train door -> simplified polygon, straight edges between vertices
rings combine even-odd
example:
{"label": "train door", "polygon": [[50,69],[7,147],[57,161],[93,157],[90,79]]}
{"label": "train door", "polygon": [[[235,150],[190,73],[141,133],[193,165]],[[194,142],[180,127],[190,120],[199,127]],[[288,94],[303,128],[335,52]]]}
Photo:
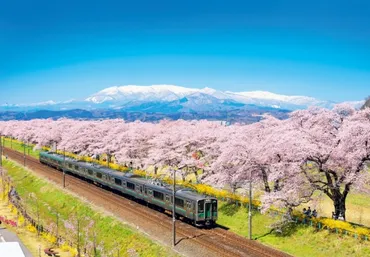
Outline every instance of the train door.
{"label": "train door", "polygon": [[146,200],[150,203],[153,203],[153,193],[152,189],[147,188],[149,189],[147,189],[148,197],[147,199],[149,200]]}
{"label": "train door", "polygon": [[190,218],[194,218],[193,215],[194,217],[193,203],[190,201],[186,201],[186,206],[185,208],[186,212],[185,217]]}
{"label": "train door", "polygon": [[212,215],[214,220],[216,220],[218,215],[217,213],[218,211],[217,200],[212,200]]}
{"label": "train door", "polygon": [[144,198],[144,200],[145,198],[147,202],[148,196],[148,190],[146,186],[144,186],[144,196],[143,194]]}
{"label": "train door", "polygon": [[211,202],[206,202],[205,205],[205,219],[210,219],[212,218],[212,214],[211,207],[211,205],[212,207]]}
{"label": "train door", "polygon": [[167,207],[167,208],[172,210],[171,206],[173,205],[171,205],[170,196],[166,194],[165,197],[165,203]]}
{"label": "train door", "polygon": [[200,221],[204,220],[205,217],[204,212],[204,200],[199,200],[198,203],[197,209],[197,213],[198,215],[197,220]]}
{"label": "train door", "polygon": [[137,192],[138,196],[138,198],[141,198],[142,200],[143,196],[143,186],[141,185],[136,185]]}

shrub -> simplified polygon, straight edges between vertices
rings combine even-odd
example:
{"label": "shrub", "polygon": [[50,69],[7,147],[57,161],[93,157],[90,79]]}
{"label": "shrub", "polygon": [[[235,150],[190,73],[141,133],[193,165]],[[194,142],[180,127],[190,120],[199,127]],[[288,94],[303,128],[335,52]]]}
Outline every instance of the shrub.
{"label": "shrub", "polygon": [[43,238],[52,244],[55,244],[57,240],[57,238],[51,234],[44,232],[42,232],[41,235]]}
{"label": "shrub", "polygon": [[23,216],[21,214],[18,219],[18,222],[19,226],[23,226],[25,224],[25,220]]}
{"label": "shrub", "polygon": [[36,227],[32,226],[34,225],[28,224],[26,228],[28,228],[26,229],[32,233],[36,233],[37,231]]}
{"label": "shrub", "polygon": [[68,252],[71,247],[67,244],[65,243],[63,243],[60,247],[61,251],[66,252]]}

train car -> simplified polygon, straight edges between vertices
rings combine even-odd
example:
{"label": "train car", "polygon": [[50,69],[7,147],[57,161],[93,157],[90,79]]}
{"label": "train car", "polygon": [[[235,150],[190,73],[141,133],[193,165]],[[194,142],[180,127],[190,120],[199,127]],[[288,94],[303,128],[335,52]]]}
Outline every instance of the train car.
{"label": "train car", "polygon": [[[75,175],[79,177],[90,181],[97,185],[107,187],[125,194],[155,206],[162,210],[166,210],[172,212],[173,202],[173,195],[172,186],[167,185],[160,182],[151,180],[129,173],[123,173],[95,164],[83,162],[54,153],[48,152],[41,152],[39,158],[40,162],[52,167]],[[214,225],[217,219],[217,198],[199,194],[190,189],[181,187],[176,191],[175,204],[175,211],[177,216],[181,216],[198,226],[204,225],[209,226]]]}

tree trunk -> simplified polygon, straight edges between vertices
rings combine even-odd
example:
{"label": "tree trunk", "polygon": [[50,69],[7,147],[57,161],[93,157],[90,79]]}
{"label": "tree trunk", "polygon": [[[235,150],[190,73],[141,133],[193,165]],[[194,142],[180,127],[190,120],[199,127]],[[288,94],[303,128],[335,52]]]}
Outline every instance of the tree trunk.
{"label": "tree trunk", "polygon": [[264,182],[265,192],[270,193],[271,191],[268,181],[268,176],[265,169],[263,168],[261,169],[263,182]]}
{"label": "tree trunk", "polygon": [[[351,188],[352,182],[345,183],[345,179],[348,174],[344,173],[345,174],[340,175],[334,170],[323,168],[323,166],[326,162],[328,158],[322,160],[316,157],[314,158],[309,158],[301,168],[304,174],[308,180],[315,190],[321,191],[327,195],[333,202],[334,208],[333,218],[338,218],[340,217],[344,220],[346,220],[346,198],[349,193]],[[325,176],[323,180],[314,178],[310,176],[306,169],[306,165],[310,162],[315,163],[318,174]],[[358,173],[362,170],[362,166],[365,161],[367,161],[366,157],[358,167],[356,172]],[[343,190],[341,193],[341,188]]]}
{"label": "tree trunk", "polygon": [[197,168],[193,168],[193,172],[195,177],[195,183],[198,183],[199,181],[198,169]]}
{"label": "tree trunk", "polygon": [[231,184],[232,194],[234,195],[236,191],[237,187],[236,188],[236,184],[232,183],[234,184]]}
{"label": "tree trunk", "polygon": [[335,214],[336,218],[342,216],[344,220],[346,220],[346,216],[345,215],[346,211],[345,198],[342,194],[337,194],[336,196],[335,194],[333,201],[335,210]]}
{"label": "tree trunk", "polygon": [[275,181],[274,188],[274,192],[276,192],[280,190],[280,185],[279,181],[280,183],[279,179]]}

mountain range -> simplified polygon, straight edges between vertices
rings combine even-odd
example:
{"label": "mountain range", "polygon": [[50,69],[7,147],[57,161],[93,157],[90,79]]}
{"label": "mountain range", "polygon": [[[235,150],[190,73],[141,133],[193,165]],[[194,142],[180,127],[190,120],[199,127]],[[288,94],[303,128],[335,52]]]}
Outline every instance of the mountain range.
{"label": "mountain range", "polygon": [[[26,119],[30,117],[53,118],[63,117],[80,118],[105,118],[120,117],[124,118],[131,117],[137,118],[144,115],[146,119],[153,120],[160,118],[190,118],[231,119],[232,115],[236,120],[240,120],[241,114],[248,117],[248,121],[257,119],[262,114],[267,112],[281,118],[291,111],[316,106],[327,108],[331,108],[337,103],[329,101],[323,101],[312,97],[302,96],[287,96],[264,91],[236,92],[215,90],[207,87],[200,89],[183,87],[171,85],[163,85],[143,86],[130,85],[110,87],[102,90],[82,100],[72,100],[61,102],[48,101],[34,104],[0,105],[0,119]],[[365,101],[347,102],[359,109]]]}

